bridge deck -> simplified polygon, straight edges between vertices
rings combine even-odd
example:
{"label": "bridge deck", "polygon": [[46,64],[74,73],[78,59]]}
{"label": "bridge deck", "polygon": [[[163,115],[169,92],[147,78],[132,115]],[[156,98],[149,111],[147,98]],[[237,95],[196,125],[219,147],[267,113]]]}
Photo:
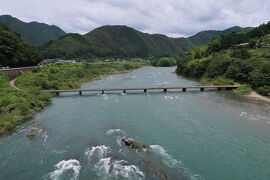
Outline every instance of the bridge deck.
{"label": "bridge deck", "polygon": [[231,90],[240,87],[240,85],[227,85],[223,86],[180,86],[162,87],[151,87],[133,88],[108,88],[90,89],[76,89],[58,90],[43,90],[43,92],[55,93],[68,92],[80,92],[80,94],[83,92],[96,92],[100,91],[103,93],[106,91],[122,91],[125,93],[130,90],[136,91],[136,90],[140,91],[141,90],[145,92],[147,92],[147,90],[162,90],[165,92],[170,89],[173,90],[177,89],[181,89],[184,91],[186,91],[186,89],[199,89],[202,91],[205,89],[215,89],[222,90],[220,89]]}

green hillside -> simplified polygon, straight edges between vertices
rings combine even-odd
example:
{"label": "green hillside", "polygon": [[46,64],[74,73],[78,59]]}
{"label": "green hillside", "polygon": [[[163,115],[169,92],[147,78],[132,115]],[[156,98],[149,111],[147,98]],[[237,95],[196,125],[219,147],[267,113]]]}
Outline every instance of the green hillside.
{"label": "green hillside", "polygon": [[68,34],[56,40],[53,40],[39,47],[40,48],[43,58],[86,58],[123,57],[176,57],[181,56],[188,50],[202,44],[209,42],[212,38],[222,34],[226,34],[231,32],[240,30],[242,28],[236,27],[223,31],[205,31],[197,34],[189,38],[170,38],[164,35],[143,33],[127,26],[103,26],[92,31],[84,35],[74,34]]}
{"label": "green hillside", "polygon": [[12,31],[2,23],[0,23],[0,67],[3,66],[8,66],[12,67],[25,66],[36,65],[39,61],[41,58],[39,53],[36,49],[36,48],[26,42],[20,38],[19,34],[16,34],[18,33]]}
{"label": "green hillside", "polygon": [[34,22],[26,23],[20,20],[9,15],[2,15],[4,16],[0,16],[0,22],[2,22],[12,30],[20,34],[23,39],[29,42],[34,45],[40,45],[49,41],[50,40],[55,39],[62,36],[66,34],[63,30],[56,26],[52,25],[52,26],[42,23]]}
{"label": "green hillside", "polygon": [[206,45],[198,47],[187,52],[183,58],[178,62],[177,71],[178,74],[193,78],[200,78],[203,83],[216,84],[227,84],[240,83],[248,85],[242,90],[250,89],[248,86],[254,89],[259,93],[266,96],[270,96],[270,21],[266,24],[263,24],[256,28],[231,33],[227,35],[223,35],[216,38]]}
{"label": "green hillside", "polygon": [[229,28],[223,31],[216,31],[212,30],[204,31],[200,32],[195,35],[188,38],[191,42],[197,46],[199,46],[207,43],[213,39],[213,38],[221,35],[225,35],[234,32],[236,32],[240,31],[244,29],[251,29],[249,28],[242,28],[238,26],[234,26],[234,27]]}

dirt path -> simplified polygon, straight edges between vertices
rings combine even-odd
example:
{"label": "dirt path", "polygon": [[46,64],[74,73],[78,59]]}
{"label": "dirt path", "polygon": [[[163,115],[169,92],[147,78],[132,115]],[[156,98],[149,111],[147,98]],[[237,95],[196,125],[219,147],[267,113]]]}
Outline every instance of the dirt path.
{"label": "dirt path", "polygon": [[20,89],[18,87],[17,88],[15,84],[16,78],[14,79],[9,82],[11,86],[17,90],[22,90]]}

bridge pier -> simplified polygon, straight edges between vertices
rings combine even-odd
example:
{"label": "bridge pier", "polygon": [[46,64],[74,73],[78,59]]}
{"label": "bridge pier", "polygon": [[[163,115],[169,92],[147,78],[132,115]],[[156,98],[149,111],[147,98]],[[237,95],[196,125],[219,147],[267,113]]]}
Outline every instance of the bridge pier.
{"label": "bridge pier", "polygon": [[104,95],[105,91],[111,92],[112,91],[116,91],[125,93],[130,90],[133,91],[138,91],[146,93],[151,90],[160,90],[162,93],[162,90],[165,94],[168,90],[172,89],[173,90],[177,90],[185,92],[186,91],[189,89],[196,89],[202,91],[203,91],[206,89],[215,89],[220,91],[221,90],[230,90],[235,89],[242,86],[238,85],[234,85],[220,86],[214,86],[210,85],[212,86],[182,86],[164,87],[166,86],[160,87],[152,87],[134,88],[120,88],[102,89],[79,89],[61,90],[43,90],[43,92],[48,92],[56,94],[58,96],[60,93],[65,92],[76,92],[82,95],[82,92],[100,92]]}

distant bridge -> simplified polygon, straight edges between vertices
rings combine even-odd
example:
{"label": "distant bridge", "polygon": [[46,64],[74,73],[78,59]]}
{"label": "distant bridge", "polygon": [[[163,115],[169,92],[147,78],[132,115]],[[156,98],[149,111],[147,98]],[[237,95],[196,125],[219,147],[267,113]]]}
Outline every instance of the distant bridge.
{"label": "distant bridge", "polygon": [[198,90],[203,91],[206,89],[226,90],[232,90],[241,87],[240,85],[225,85],[223,86],[184,86],[166,87],[154,87],[136,88],[117,88],[99,89],[76,89],[58,90],[43,90],[43,92],[54,93],[57,95],[61,94],[59,93],[70,92],[78,92],[81,96],[82,94],[82,92],[100,92],[103,94],[106,92],[121,92],[126,93],[129,91],[136,91],[145,92],[143,93],[151,92],[151,90],[161,90],[165,93],[169,90],[181,90],[185,92],[188,89],[200,89]]}

